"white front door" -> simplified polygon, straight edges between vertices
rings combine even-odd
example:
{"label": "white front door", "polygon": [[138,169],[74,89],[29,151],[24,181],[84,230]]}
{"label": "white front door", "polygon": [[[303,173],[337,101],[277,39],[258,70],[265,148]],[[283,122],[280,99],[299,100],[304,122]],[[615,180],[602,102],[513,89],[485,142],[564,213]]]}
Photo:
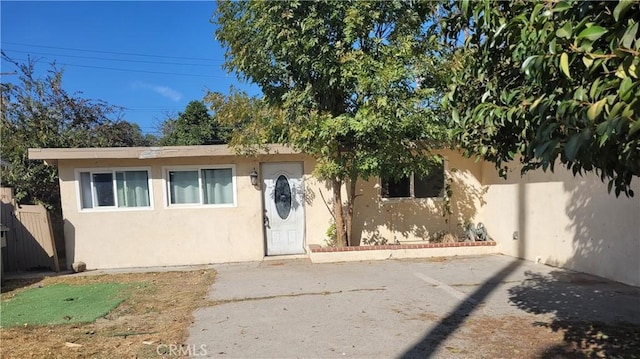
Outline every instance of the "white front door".
{"label": "white front door", "polygon": [[266,255],[300,254],[304,253],[304,190],[302,177],[303,167],[302,163],[263,163],[262,168],[264,205],[265,210],[264,219],[266,242]]}

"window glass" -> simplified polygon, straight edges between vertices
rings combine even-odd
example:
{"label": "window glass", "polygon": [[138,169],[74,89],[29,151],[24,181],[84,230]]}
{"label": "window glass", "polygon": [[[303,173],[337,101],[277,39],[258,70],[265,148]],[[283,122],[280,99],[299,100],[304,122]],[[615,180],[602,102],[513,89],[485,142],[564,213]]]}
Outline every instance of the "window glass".
{"label": "window glass", "polygon": [[101,172],[102,173],[82,172],[79,173],[80,191],[79,195],[82,209],[89,209],[99,207],[117,207],[121,208],[132,207],[151,207],[148,171],[144,170],[129,171]]}
{"label": "window glass", "polygon": [[82,208],[85,209],[89,208],[93,208],[92,192],[91,187],[91,174],[88,172],[80,172],[80,193]]}
{"label": "window glass", "polygon": [[93,173],[93,185],[95,193],[95,205],[101,207],[111,206],[115,206],[115,200],[113,190],[113,177],[112,173]]}
{"label": "window glass", "polygon": [[198,171],[193,171],[169,171],[169,181],[170,203],[173,204],[200,204],[200,197]]}
{"label": "window glass", "polygon": [[414,197],[419,198],[442,197],[444,188],[444,166],[439,166],[432,169],[429,174],[424,176],[420,176],[416,175],[414,178]]}
{"label": "window glass", "polygon": [[405,176],[399,179],[382,178],[381,182],[382,186],[381,196],[387,198],[429,198],[442,197],[444,190],[444,163],[435,167],[426,175],[421,176],[413,174],[410,176]]}
{"label": "window glass", "polygon": [[389,179],[383,180],[383,196],[389,198],[396,198],[411,197],[410,192],[410,179],[407,175],[399,179]]}
{"label": "window glass", "polygon": [[284,175],[280,175],[276,181],[275,187],[274,198],[276,209],[278,214],[281,219],[285,219],[289,216],[291,209],[292,201],[290,183]]}
{"label": "window glass", "polygon": [[205,169],[201,170],[203,187],[203,204],[229,204],[233,203],[233,191],[232,172],[231,168],[225,168],[223,169]]}
{"label": "window glass", "polygon": [[122,171],[116,172],[116,187],[118,207],[146,207],[150,206],[149,190],[148,185],[148,172],[143,170],[144,171]]}

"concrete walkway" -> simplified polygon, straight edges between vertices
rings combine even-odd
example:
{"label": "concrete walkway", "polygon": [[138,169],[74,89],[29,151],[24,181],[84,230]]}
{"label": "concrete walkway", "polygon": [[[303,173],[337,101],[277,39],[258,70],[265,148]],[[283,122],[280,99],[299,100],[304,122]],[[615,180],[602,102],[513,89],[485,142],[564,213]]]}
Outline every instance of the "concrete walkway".
{"label": "concrete walkway", "polygon": [[[277,261],[213,266],[219,274],[208,296],[213,305],[196,310],[187,345],[205,349],[198,353],[199,357],[242,358],[420,358],[431,357],[444,358],[493,357],[478,350],[478,342],[488,333],[475,333],[469,323],[480,325],[488,318],[504,318],[529,323],[573,320],[613,322],[624,321],[640,325],[640,289],[619,284],[595,277],[497,255],[479,257],[460,257],[432,260],[416,260],[312,264],[305,260]],[[509,333],[499,333],[508,339]]]}

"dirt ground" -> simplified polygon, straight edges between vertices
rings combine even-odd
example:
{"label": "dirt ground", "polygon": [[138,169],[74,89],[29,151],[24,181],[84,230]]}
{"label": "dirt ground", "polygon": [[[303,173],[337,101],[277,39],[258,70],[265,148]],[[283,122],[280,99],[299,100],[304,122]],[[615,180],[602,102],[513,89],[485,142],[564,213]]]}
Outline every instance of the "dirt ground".
{"label": "dirt ground", "polygon": [[98,319],[95,323],[31,327],[4,328],[0,329],[0,358],[158,358],[170,345],[177,346],[183,344],[188,334],[187,328],[193,322],[192,311],[206,303],[205,296],[215,277],[215,270],[198,270],[197,271],[100,275],[96,276],[60,276],[34,280],[8,280],[3,288],[2,300],[9,299],[20,291],[39,285],[43,286],[58,283],[82,284],[102,282],[132,283],[127,292],[128,298],[120,306],[103,318]]}
{"label": "dirt ground", "polygon": [[[592,358],[612,358],[627,359],[640,358],[640,354],[637,350],[640,346],[640,327],[626,323],[595,323],[582,321],[568,322],[538,322],[525,320],[521,317],[503,316],[505,317],[483,317],[465,324],[461,336],[476,344],[474,351],[465,353],[460,350],[460,354],[477,357],[477,353],[482,353],[481,357],[492,358],[551,358],[556,359],[567,358],[571,359]],[[447,347],[447,349],[455,353],[457,349]]]}

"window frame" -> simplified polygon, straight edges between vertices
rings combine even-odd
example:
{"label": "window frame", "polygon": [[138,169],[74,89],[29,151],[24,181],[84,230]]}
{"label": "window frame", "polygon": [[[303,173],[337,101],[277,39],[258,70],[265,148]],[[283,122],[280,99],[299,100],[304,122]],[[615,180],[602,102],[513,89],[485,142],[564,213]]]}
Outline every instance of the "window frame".
{"label": "window frame", "polygon": [[410,197],[385,197],[383,194],[383,178],[379,176],[377,184],[378,192],[378,196],[380,200],[384,203],[404,202],[409,201],[423,202],[434,201],[441,201],[445,199],[444,191],[446,190],[446,182],[449,175],[449,171],[448,162],[447,158],[443,158],[443,194],[439,196],[435,197],[415,197],[415,174],[416,173],[412,172],[409,178],[409,189]]}
{"label": "window frame", "polygon": [[[237,207],[237,189],[236,168],[236,164],[217,164],[213,165],[191,165],[169,166],[163,166],[162,169],[164,208],[169,209],[184,209],[207,208],[228,208]],[[232,203],[214,204],[204,204],[204,192],[202,170],[213,170],[215,169],[231,169],[232,191]],[[169,171],[197,171],[198,177],[199,203],[172,204],[171,199]]]}
{"label": "window frame", "polygon": [[[152,181],[152,174],[151,167],[103,167],[81,168],[74,168],[74,179],[78,212],[109,212],[132,211],[146,211],[154,209],[154,201]],[[129,172],[132,171],[147,171],[147,181],[149,201],[149,206],[139,207],[118,207],[117,190],[117,180],[116,172]],[[94,174],[111,174],[112,178],[112,188],[114,199],[114,206],[95,206],[95,188],[91,185],[91,194],[92,208],[83,208],[82,192],[81,173],[89,172],[89,177],[92,178]]]}

